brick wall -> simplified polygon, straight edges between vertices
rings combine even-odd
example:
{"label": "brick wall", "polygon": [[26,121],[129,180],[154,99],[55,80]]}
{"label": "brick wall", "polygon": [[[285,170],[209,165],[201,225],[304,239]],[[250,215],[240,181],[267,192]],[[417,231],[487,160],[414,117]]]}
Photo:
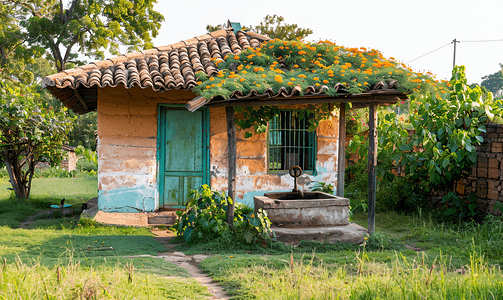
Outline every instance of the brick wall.
{"label": "brick wall", "polygon": [[497,215],[501,215],[501,211],[493,208],[496,202],[503,202],[503,125],[495,124],[489,124],[487,127],[487,132],[482,134],[484,141],[481,145],[477,146],[478,159],[477,164],[472,170],[471,174],[466,178],[456,183],[456,191],[461,197],[466,197],[472,192],[476,193],[479,207],[485,212]]}

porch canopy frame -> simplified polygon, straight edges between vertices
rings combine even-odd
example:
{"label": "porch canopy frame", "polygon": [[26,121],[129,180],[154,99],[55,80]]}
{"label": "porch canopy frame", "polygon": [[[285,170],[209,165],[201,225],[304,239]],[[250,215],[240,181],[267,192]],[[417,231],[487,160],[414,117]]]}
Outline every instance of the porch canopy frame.
{"label": "porch canopy frame", "polygon": [[[185,106],[189,111],[194,111],[203,106],[212,107],[225,107],[226,111],[228,146],[228,196],[234,200],[234,195],[236,178],[236,136],[234,114],[234,106],[243,106],[282,105],[315,104],[328,103],[340,106],[337,175],[337,196],[344,197],[345,157],[346,129],[346,104],[351,103],[351,110],[369,107],[369,145],[367,165],[368,175],[368,229],[370,234],[375,231],[376,174],[377,158],[377,107],[391,105],[407,99],[406,94],[393,89],[386,90],[371,90],[365,93],[357,94],[347,94],[336,97],[325,95],[312,95],[283,97],[279,96],[269,97],[263,95],[256,96],[233,97],[228,99],[216,98],[207,100],[198,96]],[[234,213],[234,201],[227,212],[227,223],[232,224]]]}

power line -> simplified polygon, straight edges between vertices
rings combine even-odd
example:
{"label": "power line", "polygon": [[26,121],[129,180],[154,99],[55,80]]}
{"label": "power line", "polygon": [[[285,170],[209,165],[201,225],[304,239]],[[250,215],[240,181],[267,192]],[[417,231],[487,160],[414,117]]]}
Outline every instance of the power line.
{"label": "power line", "polygon": [[440,47],[422,55],[411,60],[405,63],[407,64],[418,59],[437,51],[453,43],[454,43],[454,46],[457,43],[471,43],[490,42],[503,42],[503,39],[496,39],[492,40],[477,40],[465,41],[461,41],[455,40],[444,45]]}
{"label": "power line", "polygon": [[484,42],[499,42],[503,41],[503,39],[497,39],[493,40],[481,40],[465,41],[459,41],[457,42],[469,43]]}
{"label": "power line", "polygon": [[434,52],[439,50],[451,44],[451,42],[448,43],[438,48],[427,53],[413,59],[405,63],[407,64],[413,61],[423,57]]}

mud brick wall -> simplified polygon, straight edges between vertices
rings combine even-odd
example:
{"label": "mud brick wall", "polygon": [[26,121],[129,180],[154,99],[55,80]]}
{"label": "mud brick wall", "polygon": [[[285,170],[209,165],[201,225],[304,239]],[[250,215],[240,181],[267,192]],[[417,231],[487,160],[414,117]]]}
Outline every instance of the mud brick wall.
{"label": "mud brick wall", "polygon": [[487,127],[487,132],[482,134],[484,141],[481,145],[477,146],[478,161],[476,166],[472,169],[472,173],[466,178],[456,183],[456,191],[461,197],[466,197],[472,192],[477,193],[477,201],[480,208],[485,212],[501,216],[502,212],[498,209],[494,209],[495,202],[503,202],[503,125],[497,124],[489,124]]}

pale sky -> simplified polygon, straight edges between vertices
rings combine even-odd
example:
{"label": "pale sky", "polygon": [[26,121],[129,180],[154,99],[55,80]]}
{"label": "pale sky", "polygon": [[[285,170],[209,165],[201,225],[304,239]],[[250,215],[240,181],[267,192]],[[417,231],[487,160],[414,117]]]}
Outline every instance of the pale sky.
{"label": "pale sky", "polygon": [[[437,79],[450,79],[453,62],[453,39],[457,39],[456,63],[465,65],[469,83],[481,83],[481,77],[500,70],[499,63],[503,63],[503,0],[419,0],[413,1],[401,0],[305,1],[294,0],[284,1],[267,0],[245,1],[181,1],[159,0],[155,8],[163,14],[166,20],[162,25],[159,36],[154,40],[154,46],[164,46],[204,34],[206,25],[222,24],[229,19],[233,22],[240,22],[242,26],[258,25],[266,14],[277,14],[284,17],[286,23],[295,23],[304,28],[310,28],[315,32],[306,38],[307,41],[329,40],[348,47],[370,47],[381,51],[385,57],[393,57],[409,65],[416,71],[429,71],[437,75]],[[445,45],[442,49],[408,63],[412,60]],[[467,42],[481,40],[501,40],[493,42]]]}

